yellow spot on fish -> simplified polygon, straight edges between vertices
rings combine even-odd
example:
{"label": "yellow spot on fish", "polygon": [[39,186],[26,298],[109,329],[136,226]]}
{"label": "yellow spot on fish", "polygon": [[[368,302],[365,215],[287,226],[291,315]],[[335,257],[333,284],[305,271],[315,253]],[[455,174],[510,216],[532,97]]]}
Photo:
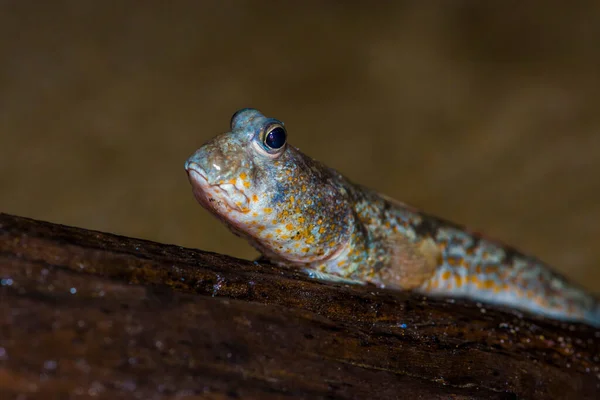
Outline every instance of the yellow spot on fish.
{"label": "yellow spot on fish", "polygon": [[248,181],[244,181],[243,184],[245,188],[250,188],[251,185],[250,184]]}
{"label": "yellow spot on fish", "polygon": [[298,216],[298,222],[301,224],[303,224],[305,221],[304,217],[300,216],[299,218]]}
{"label": "yellow spot on fish", "polygon": [[537,304],[543,307],[547,307],[548,305],[548,301],[545,299],[541,297],[538,297],[533,300],[537,303]]}
{"label": "yellow spot on fish", "polygon": [[289,224],[286,224],[285,228],[288,230],[293,230],[294,228],[292,224],[288,223]]}
{"label": "yellow spot on fish", "polygon": [[294,196],[290,196],[289,199],[290,203],[294,203],[295,199]]}
{"label": "yellow spot on fish", "polygon": [[307,189],[305,185],[302,185],[301,189],[304,193]]}
{"label": "yellow spot on fish", "polygon": [[495,286],[495,282],[492,280],[487,280],[483,282],[483,288],[488,290],[494,288]]}
{"label": "yellow spot on fish", "polygon": [[451,276],[452,275],[450,271],[445,271],[442,275],[442,279],[445,280],[449,280]]}
{"label": "yellow spot on fish", "polygon": [[241,180],[246,180],[247,178],[247,174],[244,172],[242,172],[239,177],[240,177]]}
{"label": "yellow spot on fish", "polygon": [[458,276],[455,276],[455,284],[457,288],[460,288],[463,284],[463,278]]}
{"label": "yellow spot on fish", "polygon": [[300,242],[296,242],[294,245],[295,249],[296,248],[300,247]]}
{"label": "yellow spot on fish", "polygon": [[229,182],[230,184],[235,185],[236,181],[236,179],[231,179]]}
{"label": "yellow spot on fish", "polygon": [[253,194],[252,199],[252,201],[257,202],[258,200],[258,196],[255,194]]}
{"label": "yellow spot on fish", "polygon": [[314,243],[314,236],[310,236],[306,239],[306,243],[309,244],[310,244]]}
{"label": "yellow spot on fish", "polygon": [[278,235],[282,233],[282,230],[278,228],[276,228],[275,232],[277,233],[275,234],[279,234]]}
{"label": "yellow spot on fish", "polygon": [[496,266],[490,265],[485,268],[486,272],[487,273],[489,274],[498,272],[498,266]]}
{"label": "yellow spot on fish", "polygon": [[264,208],[263,211],[267,214],[268,214],[272,213],[273,209],[268,207],[266,208]]}
{"label": "yellow spot on fish", "polygon": [[318,219],[317,222],[317,224],[321,225],[323,221],[321,220],[323,219]]}
{"label": "yellow spot on fish", "polygon": [[456,266],[460,265],[461,260],[462,260],[461,258],[453,257],[448,257],[447,260],[448,264],[452,266]]}
{"label": "yellow spot on fish", "polygon": [[258,215],[258,213],[254,212],[252,214],[253,217],[257,217]]}
{"label": "yellow spot on fish", "polygon": [[310,248],[308,247],[306,247],[301,250],[306,253],[309,252]]}

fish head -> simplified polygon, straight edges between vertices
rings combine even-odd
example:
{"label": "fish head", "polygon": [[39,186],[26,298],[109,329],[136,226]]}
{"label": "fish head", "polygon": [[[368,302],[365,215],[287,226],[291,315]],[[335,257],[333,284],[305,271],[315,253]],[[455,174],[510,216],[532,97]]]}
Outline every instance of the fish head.
{"label": "fish head", "polygon": [[238,235],[244,237],[265,256],[275,262],[282,264],[306,265],[333,257],[348,240],[351,233],[349,221],[353,218],[350,202],[341,175],[305,155],[287,142],[287,131],[282,121],[272,118],[267,118],[257,110],[246,108],[232,115],[230,132],[218,135],[198,149],[184,164],[196,200]]}

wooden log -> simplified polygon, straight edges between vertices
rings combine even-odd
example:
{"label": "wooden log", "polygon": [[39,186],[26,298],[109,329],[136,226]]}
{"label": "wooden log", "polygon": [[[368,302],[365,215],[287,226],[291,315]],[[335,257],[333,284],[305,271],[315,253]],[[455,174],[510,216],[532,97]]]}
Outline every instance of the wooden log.
{"label": "wooden log", "polygon": [[0,398],[40,399],[92,397],[101,398],[233,398],[256,399],[296,398],[417,399],[598,399],[600,391],[600,329],[537,318],[466,301],[430,299],[415,294],[320,282],[310,279],[299,272],[206,252],[0,214]]}

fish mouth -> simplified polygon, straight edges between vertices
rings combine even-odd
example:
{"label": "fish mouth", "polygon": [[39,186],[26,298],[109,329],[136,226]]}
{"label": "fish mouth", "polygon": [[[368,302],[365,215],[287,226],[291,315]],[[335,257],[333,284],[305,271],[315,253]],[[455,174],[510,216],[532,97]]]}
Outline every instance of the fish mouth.
{"label": "fish mouth", "polygon": [[188,174],[188,178],[192,186],[194,196],[198,202],[206,208],[212,209],[216,211],[225,206],[228,211],[237,211],[245,214],[248,210],[249,198],[235,184],[222,182],[218,183],[211,183],[205,170],[198,163],[187,161],[185,167]]}

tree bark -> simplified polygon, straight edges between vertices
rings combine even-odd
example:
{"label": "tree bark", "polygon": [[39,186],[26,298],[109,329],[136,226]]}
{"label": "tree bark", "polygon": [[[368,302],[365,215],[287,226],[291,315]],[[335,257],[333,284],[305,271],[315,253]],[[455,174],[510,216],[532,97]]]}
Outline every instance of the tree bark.
{"label": "tree bark", "polygon": [[461,300],[433,299],[414,294],[314,281],[296,271],[206,252],[0,214],[0,398],[40,399],[77,398],[215,398],[274,399],[278,398],[419,399],[600,399],[600,330],[581,324],[572,324],[544,319]]}

